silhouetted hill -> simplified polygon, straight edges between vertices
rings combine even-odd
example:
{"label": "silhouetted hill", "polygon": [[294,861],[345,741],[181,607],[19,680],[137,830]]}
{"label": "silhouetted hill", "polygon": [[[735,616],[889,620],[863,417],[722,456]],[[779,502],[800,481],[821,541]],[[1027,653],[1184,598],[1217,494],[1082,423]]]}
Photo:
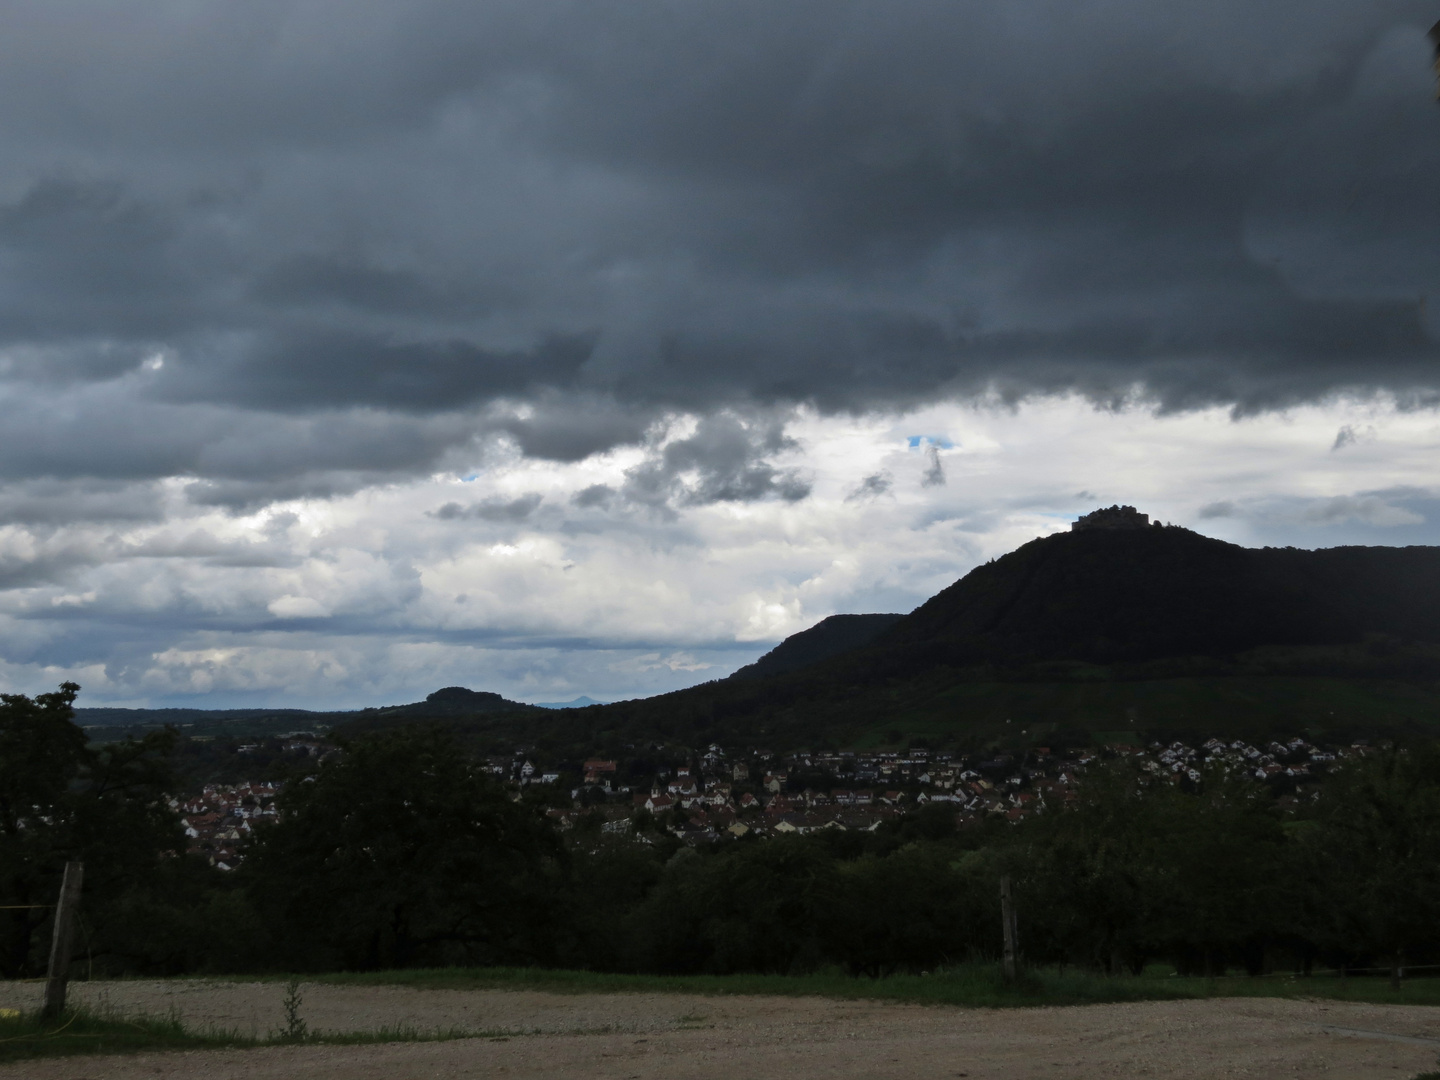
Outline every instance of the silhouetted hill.
{"label": "silhouetted hill", "polygon": [[658,697],[574,712],[570,733],[575,738],[656,736],[698,744],[711,739],[765,745],[852,745],[858,738],[892,742],[917,735],[933,742],[1006,739],[1068,727],[1136,732],[1135,724],[1254,736],[1263,731],[1372,733],[1436,728],[1440,719],[1440,548],[1245,549],[1180,528],[1155,526],[1068,532],[1038,539],[971,572],[862,646],[774,674],[715,682]]}
{"label": "silhouetted hill", "polygon": [[342,737],[403,724],[431,721],[440,721],[463,730],[478,732],[489,730],[496,719],[502,721],[502,729],[508,732],[522,730],[528,721],[550,715],[550,710],[509,700],[496,693],[451,686],[431,693],[424,701],[405,705],[363,710],[348,714],[336,724],[336,734]]}
{"label": "silhouetted hill", "polygon": [[472,690],[458,686],[451,686],[433,692],[422,702],[389,708],[384,711],[392,715],[426,716],[473,715],[513,710],[525,710],[533,707],[506,699],[498,693]]}
{"label": "silhouetted hill", "polygon": [[875,642],[886,652],[909,654],[901,665],[909,669],[936,663],[1071,661],[1114,663],[1186,656],[1222,656],[1266,646],[1342,645],[1380,634],[1408,640],[1440,642],[1440,548],[1349,547],[1320,550],[1242,548],[1176,526],[1073,532],[1038,539],[974,571],[921,606]]}
{"label": "silhouetted hill", "polygon": [[831,615],[811,628],[791,636],[753,663],[741,668],[731,675],[731,679],[758,678],[782,674],[827,660],[834,656],[866,645],[906,616],[898,614]]}

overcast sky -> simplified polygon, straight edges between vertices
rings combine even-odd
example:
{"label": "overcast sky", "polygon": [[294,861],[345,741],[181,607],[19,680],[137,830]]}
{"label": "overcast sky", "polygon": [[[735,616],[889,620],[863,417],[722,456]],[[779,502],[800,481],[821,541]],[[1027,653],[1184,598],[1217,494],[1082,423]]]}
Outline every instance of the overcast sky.
{"label": "overcast sky", "polygon": [[402,702],[454,683],[530,701],[641,696],[726,675],[782,638],[836,612],[908,610],[976,565],[1111,502],[1242,544],[1440,544],[1440,120],[1426,30],[1440,15],[1430,2],[1044,0],[332,0],[0,3],[0,683],[29,694],[75,678],[84,704],[347,707]]}

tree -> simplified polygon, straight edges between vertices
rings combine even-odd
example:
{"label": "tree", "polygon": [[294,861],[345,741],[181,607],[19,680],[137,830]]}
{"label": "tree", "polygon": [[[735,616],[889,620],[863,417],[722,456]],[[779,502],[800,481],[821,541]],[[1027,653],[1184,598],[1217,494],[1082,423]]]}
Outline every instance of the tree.
{"label": "tree", "polygon": [[835,890],[834,864],[822,847],[807,838],[782,836],[757,844],[738,844],[714,855],[683,848],[669,861],[656,887],[630,917],[635,936],[648,951],[644,965],[661,972],[727,972],[749,971],[782,974],[814,968],[822,960],[821,925],[824,909]]}
{"label": "tree", "polygon": [[1122,761],[1094,771],[1081,787],[1075,807],[1033,822],[1028,886],[1044,915],[1029,938],[1032,945],[1056,958],[1095,964],[1110,971],[1140,970],[1151,955],[1170,953],[1182,971],[1215,970],[1237,956],[1256,974],[1263,966],[1265,945],[1280,924],[1285,891],[1285,835],[1268,793],[1215,770],[1207,773],[1195,789],[1182,788]]}
{"label": "tree", "polygon": [[426,963],[544,962],[552,957],[554,936],[550,931],[559,892],[561,848],[540,807],[513,803],[499,784],[442,729],[407,727],[374,733],[343,744],[341,757],[287,787],[279,801],[282,821],[259,831],[244,868],[256,906],[276,928],[284,964],[378,969]]}
{"label": "tree", "polygon": [[880,977],[902,967],[918,971],[965,959],[998,931],[999,918],[985,918],[991,912],[984,900],[993,897],[987,888],[982,900],[972,877],[959,873],[951,850],[940,844],[911,843],[883,858],[870,854],[838,865],[835,886],[822,910],[827,955],[842,962],[850,974]]}
{"label": "tree", "polygon": [[0,974],[11,979],[35,972],[41,952],[41,929],[47,925],[66,859],[82,859],[86,865],[83,913],[105,941],[115,898],[150,881],[164,856],[179,854],[182,839],[176,818],[162,799],[170,778],[166,762],[174,737],[168,731],[99,747],[90,746],[85,732],[72,721],[78,685],[67,681],[57,691],[32,698],[16,694],[0,694],[0,908]]}
{"label": "tree", "polygon": [[1185,790],[1165,784],[1150,808],[1166,887],[1154,932],[1155,940],[1173,956],[1181,973],[1203,970],[1212,974],[1232,959],[1241,962],[1252,976],[1263,973],[1267,946],[1278,937],[1293,888],[1288,876],[1286,836],[1269,790],[1214,768],[1207,770],[1197,790]]}
{"label": "tree", "polygon": [[1390,747],[1361,762],[1336,769],[1323,793],[1314,827],[1305,830],[1302,840],[1317,890],[1311,912],[1312,932],[1319,943],[1350,961],[1359,956],[1377,956],[1390,963],[1395,984],[1409,951],[1435,942],[1440,910],[1440,749],[1433,742],[1408,748]]}
{"label": "tree", "polygon": [[643,951],[638,940],[651,930],[627,918],[641,904],[662,874],[667,849],[632,834],[603,834],[578,838],[572,833],[570,884],[566,897],[569,909],[560,923],[572,932],[561,937],[565,948],[560,958],[564,965],[605,970],[634,970],[639,964]]}
{"label": "tree", "polygon": [[1073,807],[1035,820],[1021,838],[1033,842],[1022,852],[1021,893],[1029,897],[1027,907],[1043,916],[1029,921],[1026,951],[1034,960],[1044,956],[1096,966],[1115,973],[1140,965],[1155,945],[1154,927],[1166,886],[1152,814],[1156,782],[1124,760],[1096,770],[1087,776]]}

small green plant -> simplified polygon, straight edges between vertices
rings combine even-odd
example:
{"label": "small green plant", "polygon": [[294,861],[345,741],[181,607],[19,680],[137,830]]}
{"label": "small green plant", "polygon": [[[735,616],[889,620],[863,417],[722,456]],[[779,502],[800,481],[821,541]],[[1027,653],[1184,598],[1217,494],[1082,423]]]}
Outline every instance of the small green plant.
{"label": "small green plant", "polygon": [[304,1001],[300,990],[301,984],[299,980],[291,980],[286,986],[286,995],[282,1003],[286,1022],[285,1027],[279,1036],[280,1040],[291,1042],[303,1042],[309,1037],[308,1026],[299,1013]]}

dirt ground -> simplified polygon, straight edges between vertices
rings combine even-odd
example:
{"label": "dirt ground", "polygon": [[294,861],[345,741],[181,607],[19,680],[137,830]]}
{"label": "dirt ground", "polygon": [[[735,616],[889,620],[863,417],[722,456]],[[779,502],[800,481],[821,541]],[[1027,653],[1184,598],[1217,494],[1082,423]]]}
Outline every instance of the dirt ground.
{"label": "dirt ground", "polygon": [[[0,1066],[0,1080],[153,1080],[158,1077],[216,1080],[401,1080],[478,1077],[512,1080],[888,1080],[967,1077],[977,1080],[1109,1080],[1116,1077],[1185,1078],[1277,1077],[1336,1080],[1407,1079],[1440,1066],[1440,1009],[1265,999],[1232,999],[1013,1010],[986,1010],[803,998],[718,997],[660,994],[567,995],[524,991],[425,991],[396,987],[344,987],[305,984],[301,1014],[313,1031],[356,1031],[399,1027],[484,1033],[456,1041],[358,1046],[279,1046],[247,1050],[54,1059]],[[129,1014],[175,1012],[196,1028],[214,1027],[262,1036],[282,1026],[282,984],[177,981],[75,984],[72,1000]],[[0,1007],[35,1007],[39,985],[0,983]]]}

